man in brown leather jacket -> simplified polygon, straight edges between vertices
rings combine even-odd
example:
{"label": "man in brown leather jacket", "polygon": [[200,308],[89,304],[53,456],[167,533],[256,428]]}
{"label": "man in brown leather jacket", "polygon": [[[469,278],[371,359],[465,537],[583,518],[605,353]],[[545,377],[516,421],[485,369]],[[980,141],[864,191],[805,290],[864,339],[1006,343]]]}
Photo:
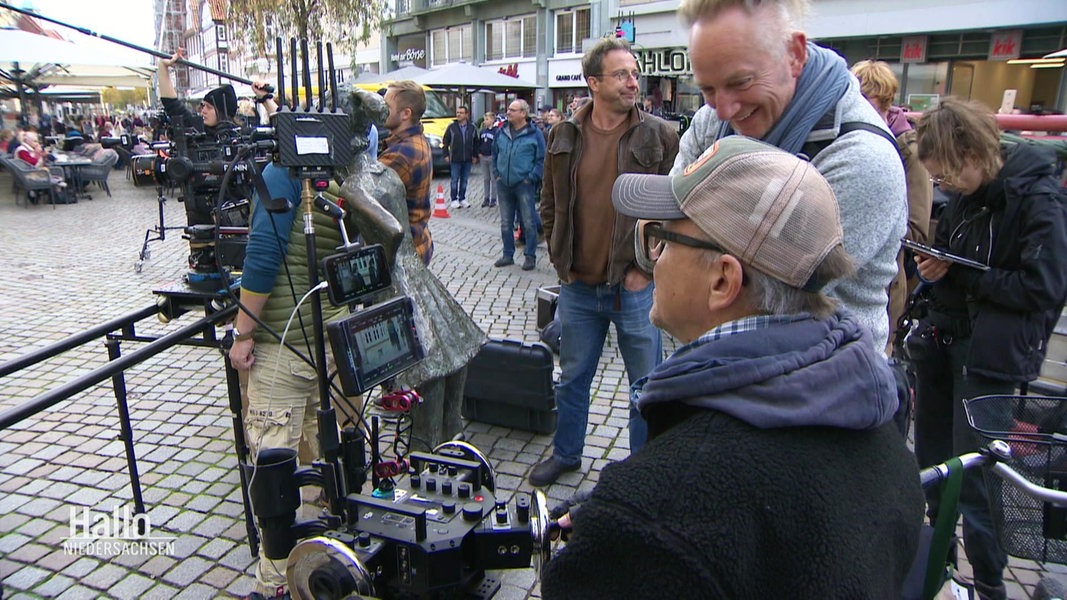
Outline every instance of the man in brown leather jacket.
{"label": "man in brown leather jacket", "polygon": [[[668,173],[679,148],[677,129],[663,120],[637,109],[640,73],[627,41],[617,38],[604,38],[586,53],[581,64],[593,100],[578,108],[570,119],[552,127],[547,144],[540,212],[551,260],[562,282],[557,312],[562,324],[560,359],[562,372],[556,395],[559,415],[552,456],[535,467],[529,477],[530,485],[541,486],[554,482],[563,472],[580,469],[590,400],[590,385],[597,369],[609,324],[614,323],[631,387],[664,358],[660,331],[650,324],[648,314],[653,299],[650,267],[643,268],[635,262],[634,241],[635,219],[615,213],[610,192],[618,173]],[[647,427],[631,401],[629,449],[637,452],[647,436]]]}

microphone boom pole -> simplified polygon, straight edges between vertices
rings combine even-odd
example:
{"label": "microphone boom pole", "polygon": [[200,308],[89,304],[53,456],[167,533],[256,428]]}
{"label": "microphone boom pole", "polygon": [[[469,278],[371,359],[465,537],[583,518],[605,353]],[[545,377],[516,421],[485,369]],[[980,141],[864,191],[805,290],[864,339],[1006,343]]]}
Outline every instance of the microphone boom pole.
{"label": "microphone boom pole", "polygon": [[[170,59],[171,55],[160,51],[144,47],[80,27],[24,9],[15,7],[0,1],[0,7],[35,18],[39,19],[74,30],[86,35],[123,46],[164,59]],[[217,76],[248,85],[252,85],[253,81],[248,79],[233,75],[214,68],[199,64],[179,58],[178,64],[182,64]]]}

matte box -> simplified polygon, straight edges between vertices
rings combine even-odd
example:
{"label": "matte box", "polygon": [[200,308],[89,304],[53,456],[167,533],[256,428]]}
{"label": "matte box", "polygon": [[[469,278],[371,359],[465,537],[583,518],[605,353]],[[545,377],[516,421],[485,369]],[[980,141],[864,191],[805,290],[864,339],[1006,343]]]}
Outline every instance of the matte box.
{"label": "matte box", "polygon": [[466,419],[541,433],[550,433],[555,430],[557,418],[552,377],[554,363],[551,351],[544,343],[525,343],[513,340],[490,340],[471,361],[468,366],[462,410],[462,414]]}

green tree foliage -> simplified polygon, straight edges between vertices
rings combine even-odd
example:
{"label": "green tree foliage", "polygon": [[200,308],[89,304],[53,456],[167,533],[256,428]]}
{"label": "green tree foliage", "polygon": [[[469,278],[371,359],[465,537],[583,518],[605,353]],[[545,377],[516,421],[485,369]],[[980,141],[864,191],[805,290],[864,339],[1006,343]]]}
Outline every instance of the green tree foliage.
{"label": "green tree foliage", "polygon": [[112,88],[105,88],[101,93],[102,102],[124,110],[126,106],[146,106],[148,97],[147,88],[124,89]]}
{"label": "green tree foliage", "polygon": [[227,25],[231,34],[230,39],[246,44],[255,56],[268,56],[274,54],[275,38],[281,36],[285,42],[283,51],[288,52],[288,38],[307,39],[311,44],[317,41],[332,42],[350,41],[353,47],[356,43],[366,41],[381,22],[387,11],[386,0],[228,0]]}

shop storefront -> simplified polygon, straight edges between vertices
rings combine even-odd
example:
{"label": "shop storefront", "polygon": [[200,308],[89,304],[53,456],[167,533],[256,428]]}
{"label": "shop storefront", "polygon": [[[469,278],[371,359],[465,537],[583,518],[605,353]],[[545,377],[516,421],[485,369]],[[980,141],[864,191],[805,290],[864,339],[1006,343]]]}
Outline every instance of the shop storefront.
{"label": "shop storefront", "polygon": [[549,95],[544,104],[554,106],[566,114],[569,106],[574,98],[590,95],[582,73],[581,60],[577,58],[564,58],[560,59],[548,59],[548,79]]}
{"label": "shop storefront", "polygon": [[699,92],[692,83],[692,69],[687,50],[683,47],[671,47],[669,48],[640,48],[636,51],[638,68],[642,72],[641,91],[642,101],[646,98],[651,98],[653,113],[665,116],[691,114],[699,108],[703,102]]}
{"label": "shop storefront", "polygon": [[921,111],[948,95],[976,100],[995,110],[1042,113],[1054,111],[1064,103],[1064,61],[1041,60],[1041,56],[1060,50],[1067,35],[1067,26],[1048,28],[1022,28],[923,35],[818,41],[835,49],[851,64],[861,59],[872,58],[889,62],[902,84],[896,103]]}
{"label": "shop storefront", "polygon": [[390,66],[389,70],[393,70],[404,67],[413,66],[423,68],[427,68],[427,56],[426,43],[427,39],[425,34],[421,33],[411,35],[401,36],[396,39],[396,49],[390,55]]}
{"label": "shop storefront", "polygon": [[[528,102],[532,110],[536,113],[537,98],[535,89],[525,89],[494,93],[484,92],[478,94],[479,99],[474,102],[479,106],[479,110],[493,111],[500,115],[504,114],[509,103],[516,99],[522,99]],[[480,68],[530,83],[537,82],[537,65],[535,59],[518,61],[494,61],[483,64]]]}

